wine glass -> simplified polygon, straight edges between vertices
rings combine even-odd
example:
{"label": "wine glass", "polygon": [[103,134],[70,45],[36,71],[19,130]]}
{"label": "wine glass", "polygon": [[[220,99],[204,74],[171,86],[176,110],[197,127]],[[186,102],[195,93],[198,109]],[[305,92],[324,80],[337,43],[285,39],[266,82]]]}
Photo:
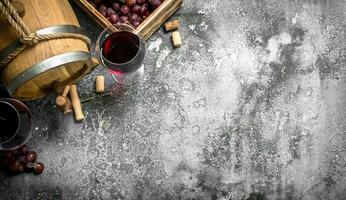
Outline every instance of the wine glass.
{"label": "wine glass", "polygon": [[142,77],[144,70],[143,63],[146,52],[146,44],[144,39],[137,33],[135,28],[130,25],[126,24],[114,24],[114,25],[107,27],[100,35],[96,43],[95,52],[97,58],[102,66],[104,66],[111,74],[114,80],[118,83],[122,85],[132,85],[140,81]]}
{"label": "wine glass", "polygon": [[32,129],[32,115],[30,111],[26,105],[19,101],[15,99],[9,98],[0,99],[0,129],[1,127],[0,136],[0,150],[10,150],[18,148],[27,142],[31,135]]}

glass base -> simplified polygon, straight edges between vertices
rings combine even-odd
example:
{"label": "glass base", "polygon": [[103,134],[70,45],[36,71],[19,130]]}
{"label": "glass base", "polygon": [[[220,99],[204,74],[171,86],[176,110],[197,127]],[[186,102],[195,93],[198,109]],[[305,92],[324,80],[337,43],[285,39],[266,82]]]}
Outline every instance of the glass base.
{"label": "glass base", "polygon": [[113,74],[111,75],[114,80],[119,84],[121,85],[128,86],[134,85],[140,83],[143,78],[144,70],[144,65],[142,65],[139,69],[132,73],[124,75],[118,76],[120,75],[115,75]]}

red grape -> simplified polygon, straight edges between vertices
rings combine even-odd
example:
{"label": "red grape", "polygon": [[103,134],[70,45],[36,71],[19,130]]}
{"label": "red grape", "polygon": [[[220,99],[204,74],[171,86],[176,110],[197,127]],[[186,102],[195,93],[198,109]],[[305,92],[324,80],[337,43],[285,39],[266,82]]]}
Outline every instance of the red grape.
{"label": "red grape", "polygon": [[104,10],[100,11],[101,15],[104,15],[102,16],[107,17],[107,15],[106,11],[102,11]]}
{"label": "red grape", "polygon": [[131,12],[136,14],[139,15],[141,14],[141,6],[137,5],[134,5],[131,10]]}
{"label": "red grape", "polygon": [[127,5],[123,5],[121,8],[121,12],[123,15],[127,15],[130,11],[129,7]]}
{"label": "red grape", "polygon": [[141,16],[147,16],[145,17],[149,16],[150,13],[149,12],[147,8],[148,7],[143,6],[142,5],[141,10],[140,12]]}
{"label": "red grape", "polygon": [[120,4],[116,2],[115,2],[113,4],[112,2],[112,7],[117,13],[120,9]]}
{"label": "red grape", "polygon": [[140,5],[144,4],[145,2],[145,0],[136,0],[136,3]]}
{"label": "red grape", "polygon": [[22,148],[21,146],[19,150],[21,155],[25,155],[29,150],[28,146],[26,144],[22,146]]}
{"label": "red grape", "polygon": [[26,157],[24,156],[20,156],[15,160],[17,161],[24,164],[27,163]]}
{"label": "red grape", "polygon": [[135,21],[131,23],[133,24],[132,25],[136,28],[140,25],[140,22],[139,21]]}
{"label": "red grape", "polygon": [[35,163],[34,166],[33,171],[34,169],[34,173],[39,174],[40,174],[44,171],[44,167],[43,163],[37,162],[39,163]]}
{"label": "red grape", "polygon": [[102,0],[94,0],[95,5],[96,4],[100,4]]}
{"label": "red grape", "polygon": [[9,167],[12,172],[16,173],[20,173],[24,171],[24,165],[18,161],[16,161],[12,163],[11,164]]}
{"label": "red grape", "polygon": [[129,21],[129,20],[128,16],[121,16],[120,18],[120,22],[123,23],[125,23]]}
{"label": "red grape", "polygon": [[99,11],[102,12],[100,11],[105,11],[106,12],[107,11],[107,7],[105,5],[101,4],[99,7]]}
{"label": "red grape", "polygon": [[37,155],[36,152],[32,151],[30,151],[26,154],[26,158],[25,156],[27,162],[35,162],[36,160]]}
{"label": "red grape", "polygon": [[145,3],[141,6],[148,8],[149,8],[149,4],[147,3]]}
{"label": "red grape", "polygon": [[134,22],[139,20],[139,18],[137,14],[133,13],[134,14],[131,14],[129,18],[131,22]]}
{"label": "red grape", "polygon": [[107,7],[107,16],[111,16],[109,15],[114,14],[116,13],[113,9],[109,7],[108,9]]}
{"label": "red grape", "polygon": [[110,23],[115,24],[119,21],[119,17],[115,14],[111,14],[109,17],[109,19]]}
{"label": "red grape", "polygon": [[150,0],[150,4],[155,8],[159,7],[161,5],[161,1],[159,0]]}

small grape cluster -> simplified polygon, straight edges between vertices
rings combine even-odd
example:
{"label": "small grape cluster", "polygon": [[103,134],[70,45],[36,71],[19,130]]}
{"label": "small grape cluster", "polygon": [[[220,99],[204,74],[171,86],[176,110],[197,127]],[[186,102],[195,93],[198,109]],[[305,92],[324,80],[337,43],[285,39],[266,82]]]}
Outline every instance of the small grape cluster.
{"label": "small grape cluster", "polygon": [[37,155],[35,151],[30,151],[27,145],[26,144],[21,147],[15,150],[3,151],[0,152],[0,169],[10,174],[19,174],[25,172],[33,172],[36,174],[40,174],[44,171],[44,167],[43,163],[39,162],[36,162]]}
{"label": "small grape cluster", "polygon": [[89,3],[103,15],[111,24],[126,23],[130,23],[136,28],[149,16],[151,12],[161,5],[161,0],[89,0]]}

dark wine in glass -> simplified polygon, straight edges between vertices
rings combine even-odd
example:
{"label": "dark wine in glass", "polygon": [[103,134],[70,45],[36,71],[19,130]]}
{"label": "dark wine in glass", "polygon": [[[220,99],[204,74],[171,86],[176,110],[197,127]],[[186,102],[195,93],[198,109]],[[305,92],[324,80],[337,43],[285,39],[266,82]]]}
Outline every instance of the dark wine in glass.
{"label": "dark wine in glass", "polygon": [[[137,70],[141,66],[137,63],[142,63],[144,58],[144,53],[142,53],[143,49],[139,49],[141,45],[138,36],[130,32],[122,31],[116,32],[111,34],[104,42],[102,48],[103,64],[108,65],[113,74],[117,75],[121,75],[128,74]],[[117,65],[111,64],[113,63],[117,63]]]}
{"label": "dark wine in glass", "polygon": [[19,125],[19,116],[17,112],[10,103],[1,103],[0,101],[0,128],[2,129],[0,132],[0,143],[6,142],[7,141],[11,139],[16,133],[18,129]]}
{"label": "dark wine in glass", "polygon": [[32,117],[31,113],[26,105],[19,101],[14,99],[8,98],[0,99],[0,150],[8,150],[15,149],[21,146],[27,142],[31,134],[32,128]]}
{"label": "dark wine in glass", "polygon": [[109,70],[115,80],[119,83],[123,85],[130,85],[137,82],[141,78],[142,70],[143,63],[146,52],[146,45],[144,40],[141,36],[137,34],[136,30],[132,27],[128,25],[124,24],[119,24],[108,27],[104,30],[100,35],[97,42],[95,52],[96,50],[96,55],[103,66]]}

